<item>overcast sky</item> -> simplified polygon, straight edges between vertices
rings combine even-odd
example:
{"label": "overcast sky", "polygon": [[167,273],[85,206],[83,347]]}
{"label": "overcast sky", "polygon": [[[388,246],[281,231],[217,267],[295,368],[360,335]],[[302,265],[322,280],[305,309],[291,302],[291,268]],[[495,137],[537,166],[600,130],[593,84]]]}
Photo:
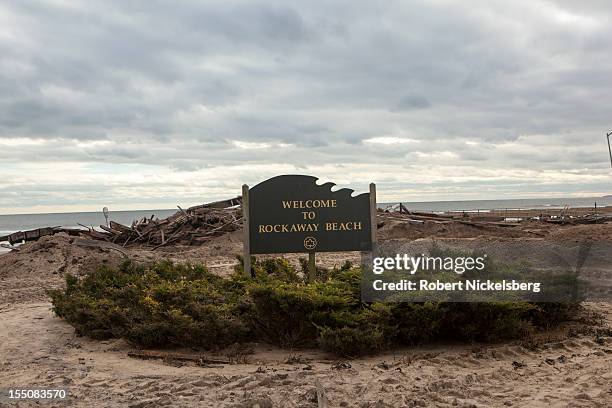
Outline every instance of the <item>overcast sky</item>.
{"label": "overcast sky", "polygon": [[21,1],[0,3],[0,214],[76,210],[174,208],[239,195],[242,183],[254,184],[277,174],[309,174],[360,190],[372,181],[378,183],[379,201],[417,201],[552,196],[595,196],[611,193],[612,175],[604,133],[612,129],[612,2],[602,1],[283,1]]}

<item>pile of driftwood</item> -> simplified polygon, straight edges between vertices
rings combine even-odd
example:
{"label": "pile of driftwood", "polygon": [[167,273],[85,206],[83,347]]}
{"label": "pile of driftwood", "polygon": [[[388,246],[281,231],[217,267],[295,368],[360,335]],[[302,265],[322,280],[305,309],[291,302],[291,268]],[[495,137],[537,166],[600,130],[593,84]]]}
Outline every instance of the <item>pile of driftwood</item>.
{"label": "pile of driftwood", "polygon": [[185,210],[179,207],[179,211],[168,218],[162,219],[157,219],[153,216],[133,222],[131,226],[122,225],[111,220],[108,226],[100,225],[101,231],[90,229],[86,232],[93,238],[107,241],[125,246],[131,244],[142,244],[156,248],[170,244],[184,244],[189,245],[203,243],[213,238],[242,228],[241,197],[192,207]]}
{"label": "pile of driftwood", "polygon": [[4,236],[0,236],[0,242],[8,241],[10,245],[0,244],[10,249],[17,249],[11,245],[24,242],[37,240],[44,236],[52,235],[62,232],[74,236],[90,238],[124,246],[131,244],[137,244],[149,246],[156,248],[170,244],[179,244],[196,245],[207,241],[213,238],[242,228],[241,196],[231,199],[191,207],[184,210],[180,207],[178,212],[167,218],[159,220],[153,215],[149,218],[144,218],[134,222],[129,226],[112,221],[107,225],[100,225],[98,230],[80,224],[84,229],[73,229],[58,227],[48,227],[25,231],[20,231]]}
{"label": "pile of driftwood", "polygon": [[408,210],[401,202],[398,205],[378,212],[378,218],[379,224],[386,219],[403,221],[413,224],[422,224],[426,221],[441,224],[458,223],[478,227],[494,226],[507,227],[513,227],[521,224],[512,222],[501,222],[497,219],[485,220],[480,219],[474,220],[468,217],[464,217],[458,218],[453,215],[412,211]]}
{"label": "pile of driftwood", "polygon": [[547,223],[556,224],[592,224],[605,223],[611,221],[612,217],[604,215],[592,214],[587,214],[580,216],[572,216],[554,217],[544,218],[540,220]]}
{"label": "pile of driftwood", "polygon": [[525,215],[521,215],[520,211],[515,211],[514,217],[506,217],[494,215],[489,215],[485,213],[435,213],[411,211],[406,208],[402,203],[400,203],[386,209],[378,214],[378,219],[395,219],[405,221],[414,224],[420,224],[426,221],[445,224],[454,222],[477,227],[495,226],[504,227],[513,227],[520,226],[522,220],[535,221],[561,225],[570,224],[589,224],[604,223],[612,221],[612,215],[606,214],[587,213],[576,215],[570,215],[566,213],[567,208],[560,210],[559,214],[553,215],[529,216],[529,211],[525,211]]}

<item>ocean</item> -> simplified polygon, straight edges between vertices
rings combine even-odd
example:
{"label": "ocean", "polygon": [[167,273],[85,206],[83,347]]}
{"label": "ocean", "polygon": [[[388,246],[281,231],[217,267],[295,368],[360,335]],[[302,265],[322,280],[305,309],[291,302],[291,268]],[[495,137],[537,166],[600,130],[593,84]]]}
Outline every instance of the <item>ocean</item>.
{"label": "ocean", "polygon": [[[520,199],[489,200],[450,201],[414,202],[402,202],[409,210],[433,212],[441,212],[454,210],[458,211],[463,210],[467,211],[501,209],[549,209],[562,208],[566,206],[573,207],[593,207],[596,202],[598,207],[612,206],[612,195],[603,197],[571,198],[542,198]],[[60,226],[68,228],[82,228],[79,224],[96,227],[106,222],[102,212],[75,212],[68,213],[30,214],[0,215],[0,236],[9,234],[13,232],[33,229],[50,226]],[[153,216],[162,219],[178,211],[174,209],[159,209],[157,210],[118,211],[109,211],[109,219],[129,226],[134,220]],[[379,203],[379,207],[383,208],[397,203]],[[7,251],[0,247],[0,252]]]}

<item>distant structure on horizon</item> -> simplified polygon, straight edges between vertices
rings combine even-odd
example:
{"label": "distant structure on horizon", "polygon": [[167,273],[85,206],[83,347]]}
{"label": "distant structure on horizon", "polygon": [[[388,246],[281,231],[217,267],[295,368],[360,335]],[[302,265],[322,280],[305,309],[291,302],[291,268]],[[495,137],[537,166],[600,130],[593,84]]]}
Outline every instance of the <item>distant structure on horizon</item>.
{"label": "distant structure on horizon", "polygon": [[606,134],[608,146],[609,152],[610,160],[611,168],[612,166],[612,148],[610,144],[610,137],[612,134],[612,132],[610,132]]}

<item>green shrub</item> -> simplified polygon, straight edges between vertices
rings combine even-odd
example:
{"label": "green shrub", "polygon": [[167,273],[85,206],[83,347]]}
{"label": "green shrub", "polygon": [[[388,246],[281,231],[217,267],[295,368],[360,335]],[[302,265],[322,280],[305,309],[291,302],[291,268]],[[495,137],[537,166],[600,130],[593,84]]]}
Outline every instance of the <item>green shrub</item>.
{"label": "green shrub", "polygon": [[414,344],[437,340],[492,341],[520,337],[537,327],[554,325],[568,317],[575,306],[552,303],[533,304],[524,302],[466,303],[429,302],[423,303],[361,303],[361,270],[348,264],[332,269],[319,268],[315,281],[306,281],[286,260],[277,258],[262,260],[254,259],[252,263],[256,277],[244,277],[239,266],[233,276],[226,278],[212,274],[203,266],[165,262],[143,265],[126,262],[118,268],[103,267],[80,279],[70,275],[66,276],[66,289],[49,291],[55,313],[74,326],[78,334],[98,339],[121,337],[143,347],[185,346],[215,349],[236,343],[263,341],[285,347],[316,346],[342,356],[355,356],[378,352],[392,346]]}
{"label": "green shrub", "polygon": [[332,352],[338,356],[349,357],[353,357],[378,352],[384,349],[387,344],[383,330],[377,327],[368,328],[365,332],[363,328],[347,327],[334,328],[322,327],[320,335],[319,344],[323,350]]}
{"label": "green shrub", "polygon": [[267,282],[255,283],[249,287],[249,293],[253,308],[251,319],[252,325],[261,337],[274,344],[286,346],[313,345],[317,338],[318,332],[316,326],[334,324],[334,314],[349,310],[358,304],[352,293],[345,285],[338,281],[334,284],[320,283],[291,283],[273,280]]}
{"label": "green shrub", "polygon": [[442,320],[446,312],[440,303],[426,302],[428,303],[395,303],[392,312],[392,322],[397,328],[394,341],[400,344],[404,344],[408,345],[417,344],[432,340],[440,333]]}
{"label": "green shrub", "polygon": [[[260,279],[268,277],[272,277],[284,281],[296,282],[300,280],[294,267],[284,258],[270,258],[259,260],[255,257],[251,257],[251,267],[256,277]],[[244,267],[244,260],[242,256],[238,255],[235,258],[240,262],[234,267],[236,275],[243,275]]]}
{"label": "green shrub", "polygon": [[[315,279],[321,281],[326,281],[335,277],[340,273],[349,270],[353,267],[352,263],[350,261],[346,261],[338,268],[336,267],[329,269],[316,264],[315,269]],[[303,276],[308,277],[308,259],[300,256],[299,261],[300,265]]]}
{"label": "green shrub", "polygon": [[[78,334],[87,335],[94,338],[123,337],[137,344],[148,347],[157,346],[197,346],[213,348],[247,340],[249,331],[241,318],[240,296],[236,294],[245,289],[238,284],[230,285],[227,280],[210,273],[203,266],[177,265],[167,262],[156,263],[147,267],[126,262],[117,269],[102,267],[80,280],[68,275],[66,279],[67,286],[64,292],[57,290],[49,291],[57,315],[65,319],[74,326]],[[227,291],[231,286],[234,291]]]}
{"label": "green shrub", "polygon": [[442,309],[439,337],[473,342],[474,341],[494,342],[510,338],[518,338],[533,327],[529,317],[531,312],[537,307],[532,304],[523,302],[498,302],[496,303],[448,303],[440,305]]}

